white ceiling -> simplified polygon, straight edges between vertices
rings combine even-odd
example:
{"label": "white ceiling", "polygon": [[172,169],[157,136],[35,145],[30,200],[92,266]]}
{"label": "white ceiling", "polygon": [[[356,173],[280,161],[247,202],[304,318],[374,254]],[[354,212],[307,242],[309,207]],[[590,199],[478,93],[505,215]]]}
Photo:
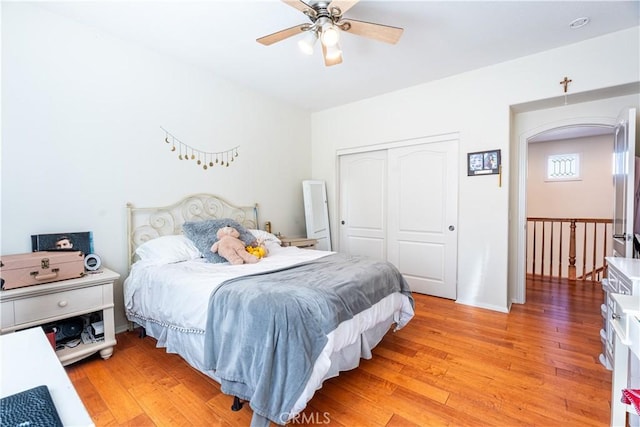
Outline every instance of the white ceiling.
{"label": "white ceiling", "polygon": [[[216,75],[311,111],[316,111],[407,87],[639,25],[640,21],[640,1],[386,1],[362,0],[346,13],[346,17],[405,28],[398,45],[390,45],[343,32],[341,42],[344,63],[326,68],[319,51],[310,56],[303,55],[296,45],[298,35],[268,47],[258,44],[256,38],[309,21],[301,12],[278,0],[246,1],[211,1],[107,1],[33,2],[37,6],[97,28],[126,41],[140,44],[156,51],[211,70]],[[578,17],[590,17],[588,26],[573,30],[568,24]]]}

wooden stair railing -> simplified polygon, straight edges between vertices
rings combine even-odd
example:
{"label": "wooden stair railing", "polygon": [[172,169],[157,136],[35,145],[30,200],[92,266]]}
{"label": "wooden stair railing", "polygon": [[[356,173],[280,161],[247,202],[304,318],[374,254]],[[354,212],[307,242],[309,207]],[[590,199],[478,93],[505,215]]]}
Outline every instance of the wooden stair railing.
{"label": "wooden stair railing", "polygon": [[605,257],[611,254],[610,244],[612,237],[612,220],[599,218],[559,218],[527,217],[527,274],[531,276],[565,278],[572,280],[595,281],[600,281],[606,273],[606,264]]}

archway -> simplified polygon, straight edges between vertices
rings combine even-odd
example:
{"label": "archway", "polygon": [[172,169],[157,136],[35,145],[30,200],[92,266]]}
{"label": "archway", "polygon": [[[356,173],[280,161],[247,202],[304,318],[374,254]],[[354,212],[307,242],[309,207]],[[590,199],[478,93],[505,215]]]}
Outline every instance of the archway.
{"label": "archway", "polygon": [[616,122],[616,118],[596,117],[591,118],[572,118],[545,124],[525,132],[519,136],[518,145],[518,167],[519,173],[518,177],[517,230],[515,241],[512,247],[516,252],[516,260],[515,284],[510,290],[512,303],[524,303],[526,299],[526,218],[528,146],[531,141],[556,138],[565,138],[569,135],[587,136],[613,132]]}

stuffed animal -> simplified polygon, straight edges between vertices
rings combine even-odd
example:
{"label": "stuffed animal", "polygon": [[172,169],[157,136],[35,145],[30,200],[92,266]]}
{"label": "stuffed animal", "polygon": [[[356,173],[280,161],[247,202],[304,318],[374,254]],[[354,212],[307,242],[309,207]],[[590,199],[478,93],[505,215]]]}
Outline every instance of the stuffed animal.
{"label": "stuffed animal", "polygon": [[240,234],[237,229],[227,226],[219,229],[216,234],[218,239],[211,247],[211,252],[216,253],[225,258],[230,264],[237,265],[245,263],[254,263],[258,262],[258,258],[247,251],[244,243],[239,238]]}
{"label": "stuffed animal", "polygon": [[258,239],[258,240],[250,245],[246,246],[246,251],[255,256],[259,259],[260,259],[268,255],[268,251],[265,244],[263,239]]}

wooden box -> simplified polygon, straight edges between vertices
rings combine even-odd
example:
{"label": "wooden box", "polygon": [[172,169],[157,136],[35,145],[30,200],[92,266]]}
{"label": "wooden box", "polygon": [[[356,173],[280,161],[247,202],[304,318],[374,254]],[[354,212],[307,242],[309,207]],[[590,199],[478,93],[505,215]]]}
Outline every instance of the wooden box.
{"label": "wooden box", "polygon": [[84,275],[84,255],[82,251],[41,251],[31,253],[0,256],[0,277],[1,289],[6,290],[81,277]]}

